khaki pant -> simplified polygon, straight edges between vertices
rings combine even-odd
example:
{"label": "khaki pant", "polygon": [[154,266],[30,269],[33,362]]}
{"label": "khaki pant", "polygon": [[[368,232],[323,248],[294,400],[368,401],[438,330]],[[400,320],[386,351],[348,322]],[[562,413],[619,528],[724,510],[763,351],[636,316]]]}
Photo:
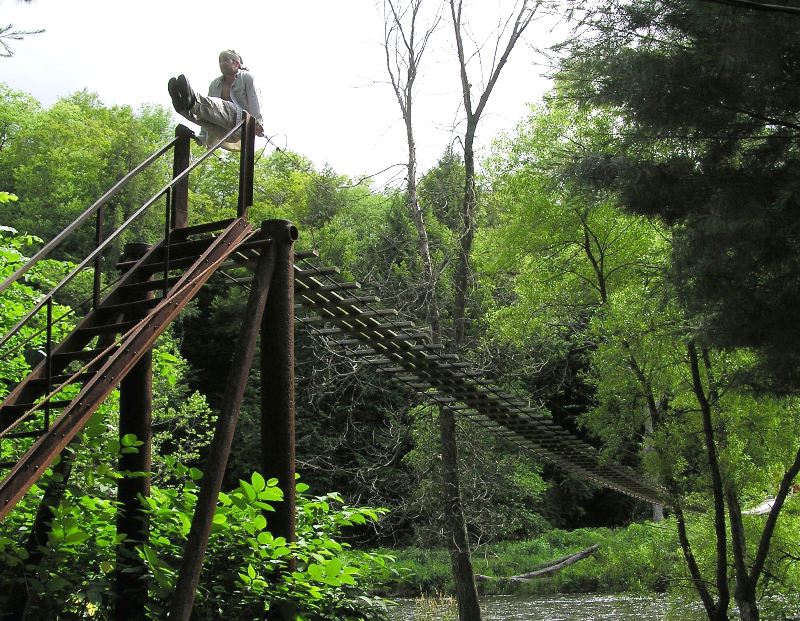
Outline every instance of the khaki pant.
{"label": "khaki pant", "polygon": [[[197,93],[196,98],[196,103],[188,112],[182,115],[188,120],[201,126],[202,132],[198,138],[199,142],[207,147],[215,146],[242,118],[243,111],[232,102],[220,98],[204,96]],[[237,151],[241,149],[241,141],[240,132],[230,136],[229,141],[222,143],[222,147],[228,150]]]}

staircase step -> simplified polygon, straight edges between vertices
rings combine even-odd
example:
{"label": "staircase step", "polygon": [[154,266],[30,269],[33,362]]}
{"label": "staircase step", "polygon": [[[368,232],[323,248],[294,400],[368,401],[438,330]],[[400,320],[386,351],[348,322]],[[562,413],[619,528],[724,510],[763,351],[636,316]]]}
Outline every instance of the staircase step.
{"label": "staircase step", "polygon": [[187,237],[191,235],[201,234],[223,230],[229,226],[237,218],[231,218],[223,220],[182,228],[174,229],[171,234],[175,236]]}
{"label": "staircase step", "polygon": [[[162,290],[164,282],[162,277],[162,279],[144,281],[142,282],[119,286],[117,291],[127,296],[128,295],[135,296],[145,292]],[[181,277],[179,276],[171,276],[168,280],[170,288],[179,281]]]}
{"label": "staircase step", "polygon": [[121,314],[126,315],[143,313],[157,305],[160,300],[157,298],[148,298],[119,304],[98,307],[95,312],[104,315],[110,315]]}
{"label": "staircase step", "polygon": [[[201,253],[197,253],[192,255],[174,258],[171,255],[168,266],[170,270],[175,269],[181,269],[192,266],[198,259]],[[160,261],[143,265],[137,269],[137,273],[142,275],[153,274],[163,271],[167,267],[165,261]],[[117,268],[124,269],[132,267],[133,263],[126,262],[124,263],[118,263]]]}
{"label": "staircase step", "polygon": [[103,354],[108,354],[114,351],[114,348],[108,350],[105,348],[97,348],[99,349],[83,350],[79,351],[59,352],[53,355],[53,359],[60,364],[64,361],[79,361],[88,362]]}
{"label": "staircase step", "polygon": [[[73,376],[70,374],[61,375],[53,376],[50,383],[51,387],[56,388],[68,381]],[[26,386],[45,389],[47,381],[46,378],[37,378],[28,381]],[[70,383],[85,383],[94,377],[94,373],[81,373]]]}
{"label": "staircase step", "polygon": [[[185,241],[181,240],[176,241],[172,238],[169,248],[170,257],[177,258],[192,255],[199,255],[210,246],[214,239],[213,237],[205,237],[197,239]],[[164,246],[159,246],[156,251],[159,258],[163,258]]]}
{"label": "staircase step", "polygon": [[[196,240],[172,242],[169,247],[170,265],[174,262],[178,260],[190,257],[197,257],[205,251],[209,247],[214,238],[202,238]],[[139,260],[119,261],[115,266],[121,271],[126,271],[134,266]],[[164,247],[159,247],[154,253],[152,258],[163,259],[164,253]],[[163,262],[158,263],[149,263],[141,268],[153,266],[154,265],[159,265],[163,266]]]}
{"label": "staircase step", "polygon": [[[4,413],[8,412],[15,416],[17,416],[32,409],[40,410],[44,410],[45,406],[45,403],[38,404],[34,403],[26,403],[22,404],[14,403],[16,404],[5,405],[0,408]],[[71,400],[51,400],[50,405],[51,409],[60,409],[65,407],[71,403]]]}
{"label": "staircase step", "polygon": [[42,430],[36,430],[32,431],[18,432],[13,432],[3,436],[3,440],[10,439],[35,438],[41,437],[45,431]]}
{"label": "staircase step", "polygon": [[128,321],[124,322],[109,324],[101,324],[96,326],[80,328],[80,332],[93,335],[108,334],[120,334],[126,332],[138,324],[138,321]]}

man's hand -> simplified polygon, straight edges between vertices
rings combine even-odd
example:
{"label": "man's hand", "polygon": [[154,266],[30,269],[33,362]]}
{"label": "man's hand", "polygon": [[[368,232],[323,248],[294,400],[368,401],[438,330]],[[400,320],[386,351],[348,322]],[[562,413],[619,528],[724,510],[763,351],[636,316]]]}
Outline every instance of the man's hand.
{"label": "man's hand", "polygon": [[264,129],[262,123],[258,122],[257,121],[255,128],[255,132],[257,136],[262,137],[264,136]]}

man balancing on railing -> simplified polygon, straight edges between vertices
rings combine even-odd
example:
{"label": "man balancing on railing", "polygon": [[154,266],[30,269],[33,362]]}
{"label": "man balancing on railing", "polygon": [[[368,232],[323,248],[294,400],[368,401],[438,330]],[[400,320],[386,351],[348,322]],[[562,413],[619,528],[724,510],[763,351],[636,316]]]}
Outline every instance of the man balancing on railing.
{"label": "man balancing on railing", "polygon": [[[252,74],[247,71],[240,55],[233,50],[225,50],[219,54],[219,67],[222,75],[211,82],[207,97],[193,91],[187,79],[183,74],[169,80],[168,89],[174,109],[187,119],[201,126],[202,131],[197,139],[199,143],[209,147],[215,144],[237,124],[242,118],[243,111],[246,111],[256,119],[256,135],[260,136],[264,135],[258,92]],[[237,139],[223,143],[223,147],[230,150],[239,150],[241,142]]]}

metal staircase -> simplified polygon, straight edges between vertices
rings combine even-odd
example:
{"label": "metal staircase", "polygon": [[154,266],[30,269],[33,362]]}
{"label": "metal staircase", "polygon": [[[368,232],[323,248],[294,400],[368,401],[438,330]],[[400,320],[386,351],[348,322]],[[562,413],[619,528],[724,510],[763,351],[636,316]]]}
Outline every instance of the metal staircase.
{"label": "metal staircase", "polygon": [[[116,388],[156,340],[221,266],[251,264],[271,241],[247,221],[247,209],[252,201],[253,121],[248,115],[226,137],[243,132],[238,217],[188,227],[188,175],[215,151],[211,149],[190,166],[189,142],[193,132],[179,125],[175,139],[126,176],[0,286],[0,295],[41,260],[47,257],[85,222],[95,217],[95,249],[37,303],[0,342],[0,355],[9,355],[9,345],[18,348],[23,327],[36,332],[43,342],[43,358],[30,374],[10,391],[0,406],[0,498],[0,521],[4,518],[86,424],[108,395]],[[171,150],[174,154],[172,179],[110,235],[105,231],[104,206],[135,176]],[[93,268],[93,288],[90,309],[61,342],[56,342],[53,335],[59,319],[54,319],[55,297],[82,272]],[[110,256],[126,228],[163,199],[165,207],[164,240],[150,247],[142,244],[138,258]],[[102,266],[113,265],[113,274],[104,274],[112,283],[104,293]]]}
{"label": "metal staircase", "polygon": [[[268,244],[268,240],[261,238],[244,218],[236,218],[215,236],[204,235],[191,240],[197,229],[178,230],[184,241],[167,246],[163,242],[153,248],[139,260],[123,266],[128,268],[125,274],[96,308],[90,311],[76,327],[25,380],[15,387],[0,406],[0,433],[5,440],[32,439],[32,444],[17,461],[0,464],[11,469],[0,484],[0,519],[8,512],[59,453],[83,427],[99,406],[204,284],[225,261],[234,262],[244,248],[258,249]],[[68,385],[80,388],[71,390],[72,396],[65,396]],[[152,293],[159,290],[166,293],[154,298]],[[169,247],[170,263],[164,260]],[[206,232],[210,226],[204,225],[200,229]]]}

